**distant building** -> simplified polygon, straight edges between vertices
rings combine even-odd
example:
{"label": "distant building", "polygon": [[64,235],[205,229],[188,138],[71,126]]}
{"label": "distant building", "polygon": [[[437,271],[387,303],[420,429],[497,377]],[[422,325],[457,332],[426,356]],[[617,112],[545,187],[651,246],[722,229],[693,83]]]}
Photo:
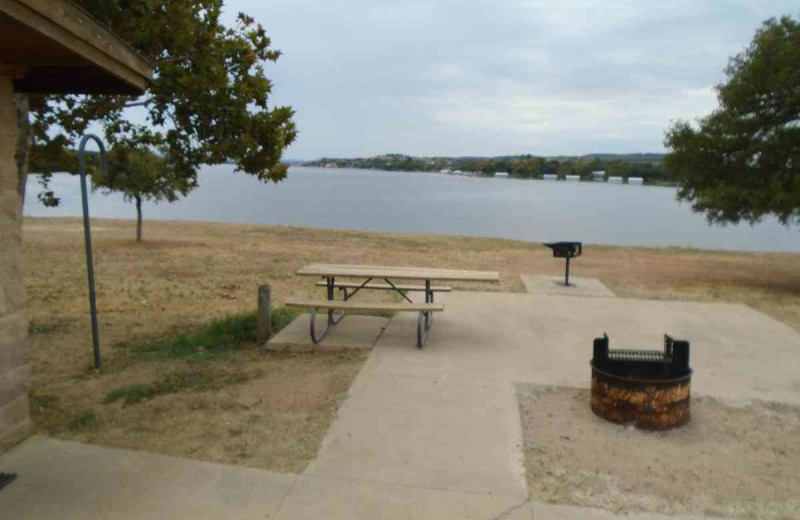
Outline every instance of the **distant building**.
{"label": "distant building", "polygon": [[605,176],[606,172],[602,170],[597,170],[599,171],[594,171],[592,172],[592,176],[594,180],[601,180],[605,178]]}
{"label": "distant building", "polygon": [[566,181],[571,181],[573,182],[580,181],[581,178],[580,175],[566,175],[565,177]]}
{"label": "distant building", "polygon": [[544,180],[557,180],[558,178],[559,177],[555,174],[544,174],[543,177]]}
{"label": "distant building", "polygon": [[495,172],[495,177],[509,177],[509,173],[507,172]]}
{"label": "distant building", "polygon": [[608,182],[611,183],[621,183],[623,182],[623,178],[620,176],[612,176],[608,177]]}
{"label": "distant building", "polygon": [[644,179],[641,177],[629,177],[628,180],[628,184],[643,184]]}
{"label": "distant building", "polygon": [[453,173],[452,172],[452,170],[448,169],[442,169],[441,168],[440,173],[447,174]]}

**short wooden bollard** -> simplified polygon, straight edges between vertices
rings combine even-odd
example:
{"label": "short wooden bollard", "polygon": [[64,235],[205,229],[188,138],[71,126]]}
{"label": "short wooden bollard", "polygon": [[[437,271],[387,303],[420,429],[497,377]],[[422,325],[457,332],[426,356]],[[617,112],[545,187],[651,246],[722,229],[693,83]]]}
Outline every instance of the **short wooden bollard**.
{"label": "short wooden bollard", "polygon": [[257,340],[260,344],[268,341],[272,334],[271,317],[271,287],[268,285],[260,285],[258,289],[257,333]]}

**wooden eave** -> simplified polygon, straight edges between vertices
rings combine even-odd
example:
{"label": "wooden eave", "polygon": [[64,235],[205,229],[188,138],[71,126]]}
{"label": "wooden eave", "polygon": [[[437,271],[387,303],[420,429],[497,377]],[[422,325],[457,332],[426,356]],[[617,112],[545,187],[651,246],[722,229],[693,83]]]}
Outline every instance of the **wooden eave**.
{"label": "wooden eave", "polygon": [[28,93],[141,94],[152,79],[153,67],[132,48],[107,28],[97,22],[86,12],[68,0],[0,0],[0,74],[13,77],[14,91]]}

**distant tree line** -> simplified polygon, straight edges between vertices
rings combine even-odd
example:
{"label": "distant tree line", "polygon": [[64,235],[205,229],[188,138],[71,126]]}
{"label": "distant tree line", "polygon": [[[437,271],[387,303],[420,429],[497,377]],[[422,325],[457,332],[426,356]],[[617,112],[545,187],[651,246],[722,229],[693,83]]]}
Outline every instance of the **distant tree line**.
{"label": "distant tree line", "polygon": [[598,155],[590,155],[579,157],[544,157],[529,155],[506,156],[486,158],[474,157],[416,157],[399,154],[388,154],[366,158],[325,158],[307,163],[306,166],[372,169],[380,170],[434,172],[444,171],[469,173],[485,176],[493,176],[500,172],[516,178],[541,178],[547,174],[554,174],[562,177],[568,175],[578,175],[585,179],[593,178],[593,172],[604,171],[606,178],[610,176],[629,177],[642,177],[647,184],[672,183],[672,177],[662,164],[660,154]]}

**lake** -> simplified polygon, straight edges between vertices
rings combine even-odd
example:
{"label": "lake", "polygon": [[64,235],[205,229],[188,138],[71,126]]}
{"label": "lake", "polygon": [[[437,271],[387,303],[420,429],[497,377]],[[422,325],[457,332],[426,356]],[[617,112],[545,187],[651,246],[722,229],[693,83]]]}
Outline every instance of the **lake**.
{"label": "lake", "polygon": [[[199,174],[199,189],[177,203],[143,204],[144,219],[205,221],[270,224],[373,231],[495,237],[534,241],[578,240],[586,243],[631,246],[668,246],[759,251],[800,251],[800,231],[780,225],[776,219],[768,219],[757,225],[709,226],[702,215],[694,214],[688,206],[676,202],[676,188],[583,182],[546,181],[462,176],[433,173],[415,173],[346,169],[290,167],[288,179],[278,184],[265,184],[243,173],[234,174],[231,164],[203,167]],[[52,185],[62,202],[58,208],[46,208],[35,198],[40,188],[35,176],[29,177],[25,216],[81,216],[79,179],[66,174],[54,175]],[[106,195],[98,192],[90,195],[90,213],[92,217],[135,218],[135,208],[118,194]]]}

